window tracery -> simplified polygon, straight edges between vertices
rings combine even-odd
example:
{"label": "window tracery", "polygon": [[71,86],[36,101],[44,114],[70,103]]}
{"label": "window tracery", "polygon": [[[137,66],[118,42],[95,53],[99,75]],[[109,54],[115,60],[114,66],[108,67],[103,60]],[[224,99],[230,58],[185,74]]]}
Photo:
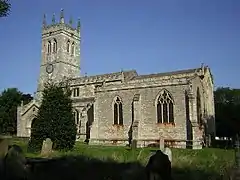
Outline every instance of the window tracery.
{"label": "window tracery", "polygon": [[197,110],[197,121],[200,126],[202,125],[202,112],[201,101],[201,97],[199,87],[197,89],[196,104],[198,105],[196,106]]}
{"label": "window tracery", "polygon": [[174,123],[174,102],[172,97],[168,91],[164,90],[160,93],[160,94],[157,100],[157,123]]}
{"label": "window tracery", "polygon": [[123,125],[123,115],[122,102],[120,98],[118,96],[114,101],[113,109],[114,113],[113,111],[114,117],[114,125]]}

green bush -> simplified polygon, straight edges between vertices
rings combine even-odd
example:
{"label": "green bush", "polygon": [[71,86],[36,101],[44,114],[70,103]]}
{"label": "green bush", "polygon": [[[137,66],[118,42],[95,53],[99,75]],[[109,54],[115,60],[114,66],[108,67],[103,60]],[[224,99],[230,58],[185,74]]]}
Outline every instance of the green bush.
{"label": "green bush", "polygon": [[74,147],[75,143],[77,130],[75,124],[74,117],[72,109],[72,102],[70,98],[71,92],[67,85],[64,89],[61,85],[50,84],[44,88],[43,95],[42,103],[39,109],[36,119],[32,125],[31,141],[30,139],[28,150],[32,152],[36,152],[40,151],[42,143],[46,138],[50,138],[53,142],[53,148],[56,150],[70,150]]}

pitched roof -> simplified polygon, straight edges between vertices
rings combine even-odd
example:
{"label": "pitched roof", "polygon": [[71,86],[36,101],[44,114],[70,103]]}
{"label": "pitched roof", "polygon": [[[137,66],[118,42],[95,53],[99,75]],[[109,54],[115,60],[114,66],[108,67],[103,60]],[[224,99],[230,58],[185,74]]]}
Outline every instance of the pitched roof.
{"label": "pitched roof", "polygon": [[175,75],[186,74],[190,74],[194,73],[200,69],[201,68],[196,68],[192,69],[180,70],[176,71],[166,72],[161,73],[149,74],[136,76],[134,79],[138,79],[151,78],[157,77],[170,76]]}

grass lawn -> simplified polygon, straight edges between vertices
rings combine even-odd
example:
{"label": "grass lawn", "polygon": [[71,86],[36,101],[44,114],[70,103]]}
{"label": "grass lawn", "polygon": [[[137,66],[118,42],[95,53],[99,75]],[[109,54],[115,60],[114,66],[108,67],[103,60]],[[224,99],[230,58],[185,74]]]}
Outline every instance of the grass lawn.
{"label": "grass lawn", "polygon": [[[179,149],[172,149],[173,157],[173,175],[174,179],[185,179],[183,180],[192,179],[227,179],[229,172],[234,163],[234,151],[230,150],[216,149],[207,148],[201,150]],[[140,148],[133,151],[126,147],[117,147],[95,146],[85,145],[81,143],[77,142],[72,152],[54,152],[51,156],[57,157],[61,156],[80,155],[87,156],[91,158],[95,158],[103,160],[111,159],[120,162],[135,162],[137,161],[144,165],[146,164],[153,150],[157,150],[153,148]],[[21,146],[25,152],[27,148],[27,142],[17,140],[13,140],[13,143]],[[40,157],[40,154],[31,154],[25,153],[29,157]]]}

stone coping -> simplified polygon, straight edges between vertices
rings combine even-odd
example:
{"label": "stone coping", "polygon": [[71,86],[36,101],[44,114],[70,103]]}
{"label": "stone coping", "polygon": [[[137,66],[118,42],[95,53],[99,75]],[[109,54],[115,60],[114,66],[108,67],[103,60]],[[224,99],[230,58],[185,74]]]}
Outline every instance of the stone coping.
{"label": "stone coping", "polygon": [[13,136],[4,135],[0,135],[0,140],[3,139],[11,139],[12,137]]}

